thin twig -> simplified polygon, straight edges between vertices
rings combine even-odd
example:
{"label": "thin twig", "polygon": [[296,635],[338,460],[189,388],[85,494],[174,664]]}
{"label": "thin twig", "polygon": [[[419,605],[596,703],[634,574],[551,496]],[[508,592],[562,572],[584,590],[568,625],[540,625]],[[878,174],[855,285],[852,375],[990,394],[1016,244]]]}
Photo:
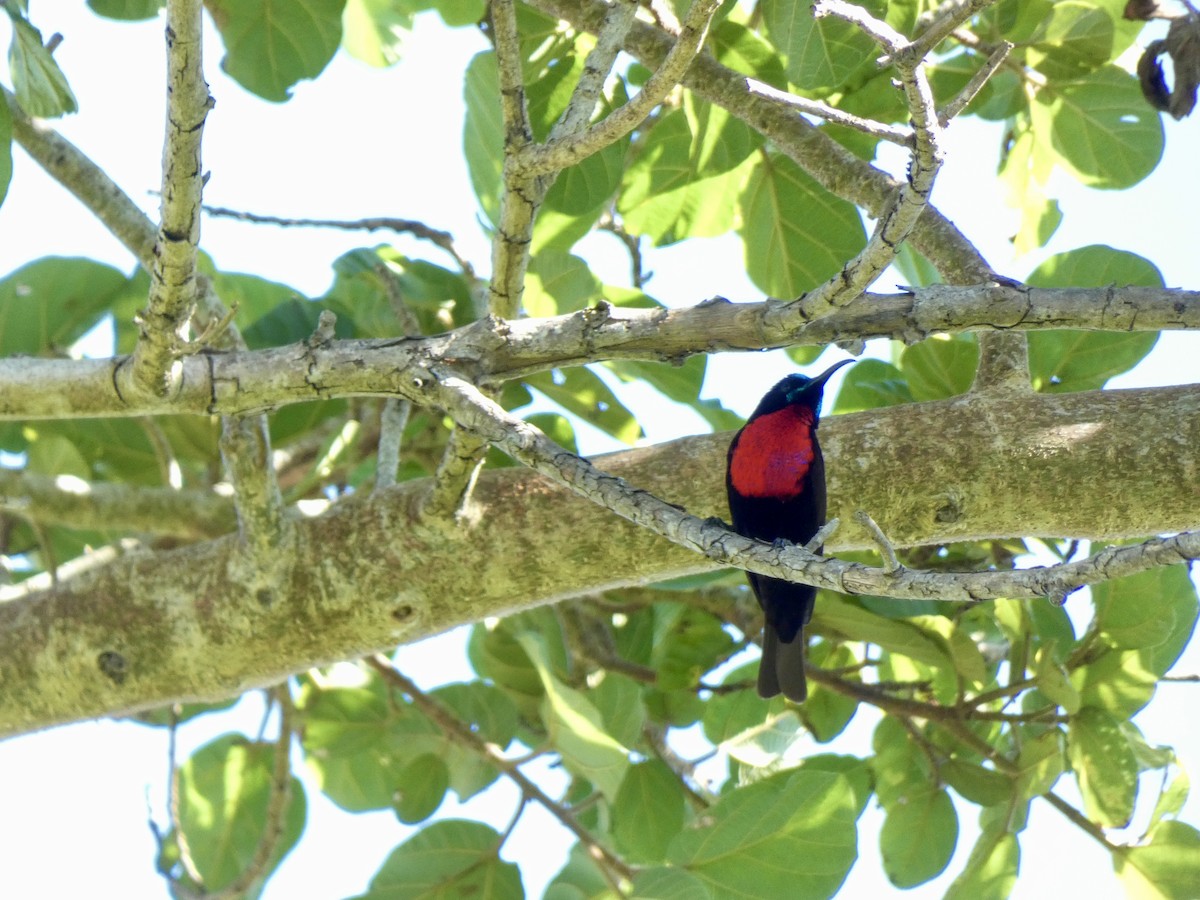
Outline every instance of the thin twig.
{"label": "thin twig", "polygon": [[393,217],[379,216],[348,220],[300,217],[284,217],[254,213],[220,206],[202,205],[202,211],[210,216],[233,219],[254,224],[269,224],[284,227],[310,227],[352,231],[368,231],[385,230],[408,235],[433,244],[448,253],[463,270],[470,270],[470,265],[458,254],[452,233],[434,228],[419,221]]}
{"label": "thin twig", "polygon": [[1097,825],[1053,792],[1049,791],[1041,796],[1065,817],[1112,853],[1120,852],[1122,848],[1108,839],[1103,830]]}
{"label": "thin twig", "polygon": [[883,562],[883,570],[890,575],[904,569],[897,557],[895,549],[880,527],[870,515],[865,510],[856,510],[855,519],[867,529],[880,552]]}

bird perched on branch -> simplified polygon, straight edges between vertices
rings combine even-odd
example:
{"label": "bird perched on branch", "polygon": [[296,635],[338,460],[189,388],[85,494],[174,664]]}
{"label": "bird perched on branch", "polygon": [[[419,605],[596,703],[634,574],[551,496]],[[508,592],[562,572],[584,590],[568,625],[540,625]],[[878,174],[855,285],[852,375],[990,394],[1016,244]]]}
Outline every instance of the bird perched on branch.
{"label": "bird perched on branch", "polygon": [[[801,545],[807,544],[825,522],[826,502],[824,464],[816,433],[824,385],[835,371],[853,360],[842,360],[814,378],[798,374],[787,376],[770,389],[733,440],[728,451],[726,486],[734,530],[743,535],[767,541],[785,540]],[[811,617],[817,588],[747,572],[748,580],[766,617],[757,691],[765,699],[781,693],[794,702],[802,702],[807,695],[804,667],[805,640],[802,630]]]}

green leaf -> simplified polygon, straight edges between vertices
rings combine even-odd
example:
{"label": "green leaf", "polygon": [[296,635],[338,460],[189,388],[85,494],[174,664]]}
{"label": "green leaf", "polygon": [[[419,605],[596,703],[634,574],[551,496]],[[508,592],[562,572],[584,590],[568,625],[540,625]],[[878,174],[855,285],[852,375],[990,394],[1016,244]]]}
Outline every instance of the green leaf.
{"label": "green leaf", "polygon": [[463,130],[463,148],[471,183],[483,212],[493,224],[498,223],[503,159],[504,134],[499,95],[499,79],[494,52],[489,51],[476,54],[467,66],[464,82],[464,99],[466,107]]}
{"label": "green leaf", "polygon": [[548,317],[578,311],[600,299],[601,284],[583,259],[560,250],[552,249],[542,249],[530,261],[523,299],[524,308],[529,315],[535,317]]}
{"label": "green leaf", "polygon": [[1154,695],[1158,675],[1150,669],[1150,651],[1117,651],[1113,650],[1072,672],[1072,681],[1079,690],[1082,705],[1104,709],[1123,718],[1128,718],[1146,706]]}
{"label": "green leaf", "polygon": [[615,798],[629,765],[628,751],[605,731],[602,719],[595,707],[584,695],[558,681],[550,670],[544,644],[538,635],[526,632],[516,637],[537,669],[544,691],[541,714],[549,739],[561,754],[564,766],[572,773],[591,782],[610,799]]}
{"label": "green leaf", "polygon": [[1200,882],[1200,833],[1194,827],[1178,821],[1168,820],[1157,825],[1149,835],[1149,843],[1115,852],[1113,858],[1115,868],[1129,897],[1135,900],[1187,900],[1196,896],[1196,887]]}
{"label": "green leaf", "polygon": [[874,755],[870,761],[875,780],[875,790],[881,804],[886,808],[907,804],[909,800],[927,789],[931,781],[930,761],[899,721],[892,718],[885,718],[876,726],[872,740]]}
{"label": "green leaf", "polygon": [[1031,121],[1039,146],[1052,151],[1056,160],[1084,185],[1103,189],[1120,189],[1130,187],[1145,178],[1157,165],[1162,154],[1164,139],[1159,114],[1146,104],[1136,77],[1114,66],[1109,66],[1072,81],[1054,82],[1039,90],[1030,109]]}
{"label": "green leaf", "polygon": [[704,814],[703,825],[686,830],[672,840],[668,853],[671,864],[682,867],[705,882],[714,900],[753,897],[831,897],[839,889],[857,855],[856,800],[848,782],[842,775],[801,769],[794,772],[784,772],[730,792]]}
{"label": "green leaf", "polygon": [[22,354],[34,356],[63,353],[79,338],[98,323],[107,312],[114,296],[120,293],[129,281],[124,275],[112,267],[82,258],[47,257],[27,264],[0,280],[0,353],[6,356]]}
{"label": "green leaf", "polygon": [[1030,798],[1042,795],[1052,788],[1065,769],[1062,732],[1057,729],[1051,729],[1022,744],[1017,762],[1018,776],[1016,787],[1018,795],[1023,798]]}
{"label": "green leaf", "polygon": [[612,807],[613,832],[618,848],[630,863],[645,864],[662,862],[666,857],[668,844],[683,827],[685,799],[679,778],[663,761],[657,759],[631,766],[626,773]]}
{"label": "green leaf", "polygon": [[613,900],[609,883],[601,872],[585,847],[577,842],[571,846],[566,864],[559,871],[547,887],[542,900]]}
{"label": "green leaf", "polygon": [[60,435],[48,434],[30,443],[27,458],[26,470],[30,472],[50,476],[70,475],[86,480],[92,476],[91,468],[77,448],[66,438]]}
{"label": "green leaf", "polygon": [[[208,890],[217,891],[234,881],[250,864],[267,828],[267,810],[272,790],[275,744],[250,742],[239,735],[227,734],[202,747],[180,767],[179,800],[180,824],[194,862]],[[306,800],[301,782],[293,777],[290,781],[291,796],[286,812],[280,842],[267,872],[272,871],[297,842],[304,829],[306,817]]]}
{"label": "green leaf", "polygon": [[725,17],[710,29],[707,46],[721,64],[742,74],[748,75],[779,89],[786,89],[787,78],[779,55],[771,45],[754,31]]}
{"label": "green leaf", "polygon": [[[858,710],[859,704],[855,698],[846,696],[822,685],[818,684],[811,687],[809,697],[798,711],[806,726],[818,743],[827,743],[842,734]],[[848,647],[821,641],[811,645],[808,655],[812,664],[824,669],[837,669],[850,666],[860,661]]]}
{"label": "green leaf", "polygon": [[981,833],[962,872],[956,877],[945,894],[945,900],[1008,900],[1016,882],[1020,858],[1020,849],[1016,835],[999,828],[988,828]]}
{"label": "green leaf", "polygon": [[1103,827],[1116,828],[1127,826],[1132,815],[1138,787],[1138,766],[1132,750],[1115,718],[1103,710],[1089,707],[1072,717],[1067,734],[1068,759],[1075,773],[1087,817]]}
{"label": "green leaf", "polygon": [[88,0],[88,6],[97,14],[111,19],[131,21],[138,21],[157,17],[160,11],[165,5],[166,0]]}
{"label": "green leaf", "polygon": [[783,154],[772,154],[764,160],[758,161],[741,199],[742,230],[747,273],[756,286],[772,296],[791,299],[816,286],[839,271],[845,262],[865,246],[865,234],[858,211],[854,206],[830,194]]}
{"label": "green leaf", "polygon": [[924,401],[943,399],[964,394],[970,389],[978,365],[979,353],[977,342],[970,339],[929,339],[905,348],[901,356],[900,366],[915,400]]}
{"label": "green leaf", "polygon": [[642,686],[630,678],[608,670],[599,685],[590,689],[588,695],[600,716],[607,733],[623,746],[636,746],[642,739],[646,713],[642,697]]}
{"label": "green leaf", "polygon": [[483,900],[525,900],[519,871],[516,865],[504,862],[497,856],[502,837],[491,827],[481,823],[462,820],[443,820],[424,828],[394,850],[373,878],[369,890],[360,900],[454,900],[467,897]]}
{"label": "green leaf", "polygon": [[481,22],[484,18],[486,10],[486,0],[436,0],[435,6],[444,23],[451,28],[458,27],[472,26]]}
{"label": "green leaf", "polygon": [[1081,705],[1079,691],[1071,681],[1067,670],[1055,659],[1054,650],[1055,645],[1052,643],[1041,647],[1036,652],[1033,673],[1038,687],[1045,696],[1060,706],[1069,714],[1077,714]]}
{"label": "green leaf", "polygon": [[733,225],[738,197],[750,168],[744,164],[757,141],[745,125],[718,107],[695,101],[662,117],[641,143],[637,157],[624,173],[617,205],[625,226],[631,233],[646,235],[661,247],[687,237],[708,237],[726,233]]}
{"label": "green leaf", "polygon": [[850,601],[829,598],[829,602],[818,603],[816,615],[825,633],[830,630],[850,640],[874,643],[891,652],[901,654],[931,666],[953,670],[953,666],[946,652],[919,628],[906,621],[888,619],[868,611]]}
{"label": "green leaf", "polygon": [[536,389],[568,411],[627,444],[633,445],[643,434],[640,425],[632,414],[594,373],[585,367],[574,367],[569,369],[540,372],[523,379],[526,384]]}
{"label": "green leaf", "polygon": [[735,645],[733,639],[724,628],[723,623],[714,616],[697,609],[680,604],[662,605],[656,608],[656,637],[651,665],[658,673],[656,686],[664,690],[695,688],[702,676],[729,656]]}
{"label": "green leaf", "polygon": [[342,18],[343,33],[341,43],[348,53],[366,64],[377,67],[385,67],[393,65],[399,61],[403,46],[412,31],[414,15],[407,5],[396,0],[346,0]]}
{"label": "green leaf", "polygon": [[1035,37],[1033,44],[1027,53],[1027,62],[1051,79],[1062,79],[1077,76],[1099,67],[1110,60],[1114,42],[1114,22],[1105,11],[1092,4],[1071,0],[1054,4]]}
{"label": "green leaf", "polygon": [[49,50],[44,46],[40,31],[19,14],[17,7],[8,3],[5,8],[11,18],[13,31],[8,60],[14,93],[21,108],[31,117],[44,118],[56,118],[66,113],[77,112],[78,105],[63,73]]}
{"label": "green leaf", "polygon": [[705,737],[714,745],[720,744],[750,729],[763,726],[768,714],[768,706],[756,694],[752,687],[752,680],[757,668],[755,664],[747,664],[727,673],[722,680],[723,685],[744,684],[748,689],[713,694],[704,705],[702,724]]}
{"label": "green leaf", "polygon": [[[1150,332],[1037,331],[1029,335],[1030,368],[1035,388],[1042,391],[1061,392],[1099,389],[1110,379],[1131,369],[1146,356],[1156,343],[1158,334]],[[1163,286],[1161,274],[1152,262],[1136,254],[1102,245],[1092,245],[1052,256],[1042,263],[1028,276],[1027,283],[1039,287]]]}
{"label": "green leaf", "polygon": [[393,805],[399,820],[407,824],[416,824],[430,817],[441,804],[449,785],[449,771],[440,757],[435,754],[424,754],[414,759],[398,773],[393,799]]}
{"label": "green leaf", "polygon": [[518,724],[518,710],[509,696],[496,687],[479,681],[444,685],[431,692],[432,697],[450,709],[480,737],[503,750],[507,748],[516,735]]}
{"label": "green leaf", "polygon": [[856,363],[847,370],[832,410],[838,414],[881,408],[914,401],[912,394],[902,372],[890,363],[874,359],[866,359]]}
{"label": "green leaf", "polygon": [[13,169],[12,146],[12,129],[11,114],[7,101],[0,96],[0,206],[2,206],[10,184]]}
{"label": "green leaf", "polygon": [[900,888],[910,888],[934,878],[944,870],[954,852],[958,834],[958,822],[952,801],[945,790],[932,788],[907,798],[907,802],[889,807],[880,833],[880,845],[885,873],[893,884]]}
{"label": "green leaf", "polygon": [[[1125,650],[1155,647],[1169,640],[1181,624],[1176,622],[1177,599],[1194,593],[1185,566],[1149,570],[1127,577],[1099,583],[1092,589],[1092,601],[1096,611],[1094,625],[1113,646]],[[1185,615],[1188,611],[1186,602],[1180,609]]]}
{"label": "green leaf", "polygon": [[711,900],[712,896],[706,884],[700,879],[684,870],[666,867],[641,869],[636,875],[633,882],[633,900]]}
{"label": "green leaf", "polygon": [[267,100],[281,102],[290,99],[290,90],[299,80],[316,78],[332,58],[342,40],[342,15],[347,0],[208,0],[205,4],[222,38],[227,53],[221,64],[223,70],[248,90]]}
{"label": "green leaf", "polygon": [[1011,800],[1013,793],[1013,783],[1011,779],[993,769],[989,769],[958,759],[949,759],[942,763],[938,772],[953,789],[963,797],[971,802],[981,806],[992,806]]}
{"label": "green leaf", "polygon": [[782,0],[764,0],[763,15],[768,38],[787,57],[787,76],[792,83],[807,91],[816,91],[840,86],[860,67],[879,53],[878,46],[855,26],[833,16],[816,19],[812,13],[811,3]]}

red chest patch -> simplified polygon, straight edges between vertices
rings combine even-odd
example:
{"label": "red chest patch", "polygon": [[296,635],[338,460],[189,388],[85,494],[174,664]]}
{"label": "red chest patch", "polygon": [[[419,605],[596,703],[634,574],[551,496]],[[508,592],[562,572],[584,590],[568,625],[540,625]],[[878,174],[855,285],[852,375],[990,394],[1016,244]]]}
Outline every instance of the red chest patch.
{"label": "red chest patch", "polygon": [[730,466],[730,479],[735,490],[742,496],[764,498],[784,498],[794,496],[802,491],[802,483],[814,459],[813,426],[815,418],[812,410],[802,406],[793,406],[762,416],[742,428]]}

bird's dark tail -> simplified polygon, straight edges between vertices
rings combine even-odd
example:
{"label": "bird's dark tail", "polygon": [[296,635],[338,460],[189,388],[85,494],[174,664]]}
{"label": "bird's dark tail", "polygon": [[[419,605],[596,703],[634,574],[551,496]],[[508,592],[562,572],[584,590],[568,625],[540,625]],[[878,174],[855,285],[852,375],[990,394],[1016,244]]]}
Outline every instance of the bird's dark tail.
{"label": "bird's dark tail", "polygon": [[766,700],[782,693],[792,702],[801,703],[807,698],[807,688],[804,670],[804,652],[806,640],[801,629],[792,642],[781,642],[774,626],[767,622],[764,627],[764,634],[758,681],[758,694]]}

